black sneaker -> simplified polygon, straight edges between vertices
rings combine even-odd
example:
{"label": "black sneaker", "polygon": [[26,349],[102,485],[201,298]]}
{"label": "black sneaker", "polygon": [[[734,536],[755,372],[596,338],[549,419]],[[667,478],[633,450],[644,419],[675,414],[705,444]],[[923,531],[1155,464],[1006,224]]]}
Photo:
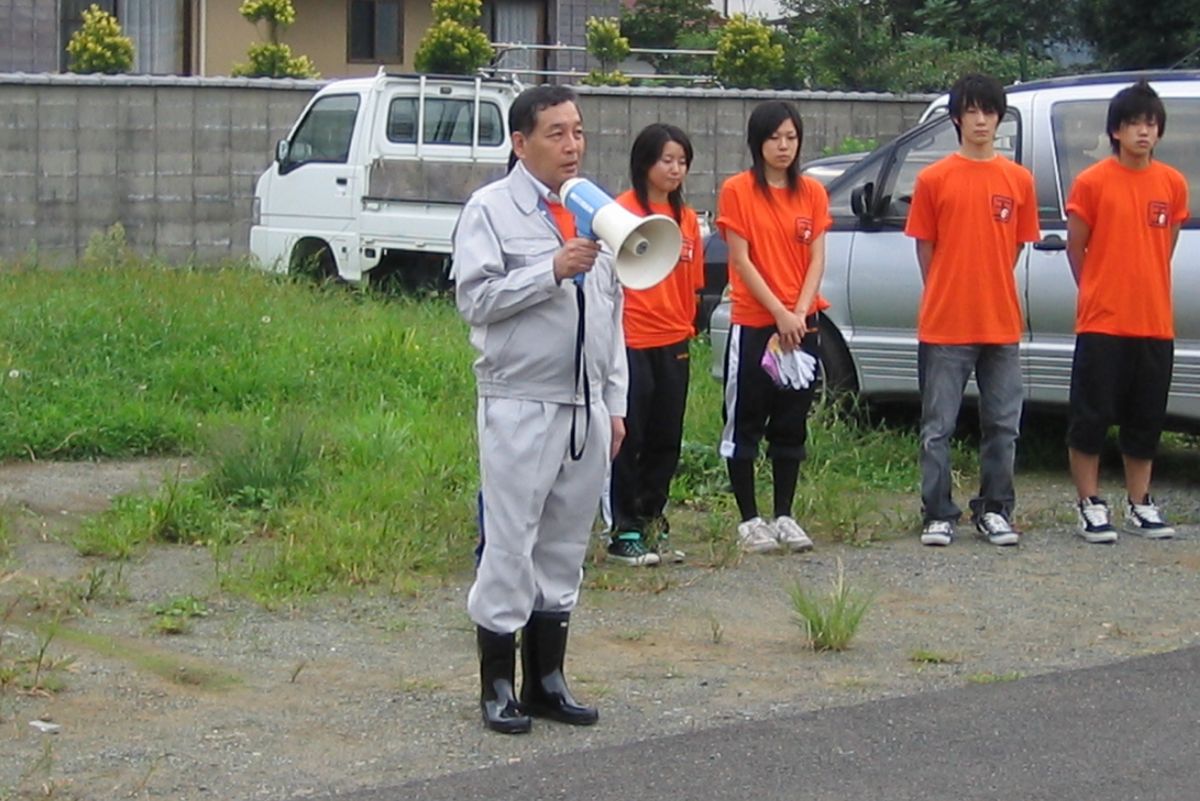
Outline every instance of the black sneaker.
{"label": "black sneaker", "polygon": [[1151,496],[1146,495],[1141,503],[1136,503],[1131,500],[1127,499],[1127,508],[1124,528],[1127,532],[1151,539],[1171,539],[1175,534],[1175,529],[1164,520],[1156,504]]}
{"label": "black sneaker", "polygon": [[1110,522],[1109,507],[1102,499],[1093,496],[1078,501],[1077,510],[1079,517],[1078,533],[1086,542],[1096,544],[1108,544],[1115,543],[1118,538],[1117,532]]}
{"label": "black sneaker", "polygon": [[630,566],[651,566],[658,565],[661,561],[659,555],[647,548],[641,534],[637,532],[621,532],[612,538],[607,550],[608,559]]}
{"label": "black sneaker", "polygon": [[999,546],[1014,546],[1018,544],[1020,535],[1011,525],[1005,516],[998,512],[985,512],[974,520],[975,527],[981,536],[987,539],[989,543]]}

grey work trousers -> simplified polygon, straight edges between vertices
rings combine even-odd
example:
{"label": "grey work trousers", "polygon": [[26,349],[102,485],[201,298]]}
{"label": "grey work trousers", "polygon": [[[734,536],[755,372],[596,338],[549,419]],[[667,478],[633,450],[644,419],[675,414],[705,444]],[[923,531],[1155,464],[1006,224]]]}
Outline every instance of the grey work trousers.
{"label": "grey work trousers", "polygon": [[[503,635],[523,628],[533,611],[570,612],[576,604],[588,542],[605,479],[612,438],[610,415],[604,402],[593,402],[591,424],[581,460],[569,457],[573,406],[547,402],[481,397],[477,412],[484,544],[474,583],[468,594],[468,611],[473,623]],[[578,427],[583,428],[583,409],[578,410]]]}
{"label": "grey work trousers", "polygon": [[1018,345],[940,345],[921,342],[918,351],[918,371],[922,405],[920,466],[923,515],[925,521],[938,520],[957,521],[963,513],[953,500],[950,455],[950,441],[955,429],[967,382],[973,371],[979,390],[979,416],[981,429],[979,494],[969,502],[974,518],[993,510],[1010,519],[1015,502],[1014,464],[1023,400],[1023,391]]}

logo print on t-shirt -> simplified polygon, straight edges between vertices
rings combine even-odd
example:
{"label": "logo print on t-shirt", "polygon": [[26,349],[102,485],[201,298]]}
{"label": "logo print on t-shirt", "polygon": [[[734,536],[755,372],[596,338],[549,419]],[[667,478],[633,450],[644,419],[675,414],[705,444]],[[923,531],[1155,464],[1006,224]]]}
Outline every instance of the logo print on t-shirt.
{"label": "logo print on t-shirt", "polygon": [[992,211],[994,220],[1003,223],[1009,223],[1012,219],[1014,207],[1014,200],[1009,197],[1001,195],[992,195]]}
{"label": "logo print on t-shirt", "polygon": [[1167,227],[1169,218],[1169,207],[1166,202],[1158,201],[1150,201],[1148,205],[1148,222],[1151,227],[1158,228],[1163,228]]}
{"label": "logo print on t-shirt", "polygon": [[695,249],[695,243],[693,239],[686,236],[682,238],[680,256],[680,261],[689,262],[693,260]]}
{"label": "logo print on t-shirt", "polygon": [[803,244],[810,244],[813,238],[813,222],[811,218],[805,217],[796,217],[795,222],[796,240]]}

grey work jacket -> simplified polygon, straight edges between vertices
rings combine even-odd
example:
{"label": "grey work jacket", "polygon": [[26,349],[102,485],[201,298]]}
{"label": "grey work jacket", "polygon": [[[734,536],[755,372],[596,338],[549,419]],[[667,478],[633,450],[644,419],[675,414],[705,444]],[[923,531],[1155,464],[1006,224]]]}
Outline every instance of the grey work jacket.
{"label": "grey work jacket", "polygon": [[[536,182],[519,162],[508,175],[476,191],[464,206],[453,235],[453,267],[457,307],[471,327],[470,341],[479,354],[474,366],[479,396],[582,405],[584,398],[574,379],[574,354],[578,315],[575,282],[554,280],[553,257],[564,241],[543,203]],[[622,417],[626,414],[628,375],[622,323],[622,289],[616,279],[611,251],[605,247],[583,282],[586,304],[585,360],[592,401],[603,400],[610,416]]]}

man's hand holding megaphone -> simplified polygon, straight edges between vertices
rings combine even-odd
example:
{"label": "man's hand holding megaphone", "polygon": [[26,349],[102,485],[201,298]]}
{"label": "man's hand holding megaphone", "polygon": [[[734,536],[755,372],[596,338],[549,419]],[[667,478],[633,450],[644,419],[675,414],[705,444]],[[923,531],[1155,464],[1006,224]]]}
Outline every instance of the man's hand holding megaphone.
{"label": "man's hand holding megaphone", "polygon": [[596,240],[584,237],[576,237],[567,240],[562,247],[557,250],[553,259],[553,270],[556,281],[570,280],[591,270],[600,252],[600,243]]}

